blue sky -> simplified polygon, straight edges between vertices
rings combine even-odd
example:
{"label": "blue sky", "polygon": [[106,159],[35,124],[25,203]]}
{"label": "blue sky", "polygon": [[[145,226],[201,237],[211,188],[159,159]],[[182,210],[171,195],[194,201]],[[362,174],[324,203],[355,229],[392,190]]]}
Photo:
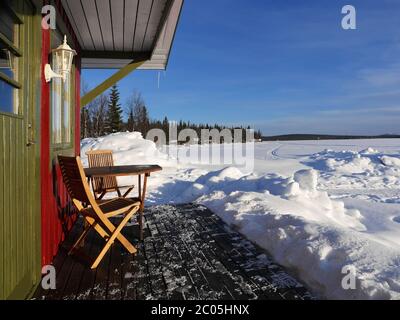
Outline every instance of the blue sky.
{"label": "blue sky", "polygon": [[[134,89],[141,91],[152,118],[162,118],[166,116],[172,120],[184,120],[232,125],[236,124],[251,125],[266,135],[296,133],[367,134],[400,133],[400,0],[241,0],[186,0],[183,9],[167,71],[161,72],[159,89],[156,71],[136,71],[119,83],[123,104]],[[357,30],[342,30],[341,25],[341,8],[348,3],[357,9]],[[109,70],[84,70],[83,80],[91,86],[95,86],[115,71]]]}

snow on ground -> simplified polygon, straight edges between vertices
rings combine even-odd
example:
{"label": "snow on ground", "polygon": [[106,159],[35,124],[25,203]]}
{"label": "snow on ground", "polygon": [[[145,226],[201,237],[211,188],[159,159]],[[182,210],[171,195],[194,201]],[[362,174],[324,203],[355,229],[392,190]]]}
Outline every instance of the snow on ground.
{"label": "snow on ground", "polygon": [[[147,201],[154,204],[196,202],[206,205],[228,223],[234,226],[249,239],[267,250],[277,262],[291,270],[320,297],[339,299],[400,299],[400,139],[272,142],[256,143],[254,152],[255,166],[253,172],[246,172],[236,167],[220,165],[180,164],[156,147],[151,141],[144,140],[139,133],[118,133],[97,139],[86,139],[82,141],[82,156],[85,164],[84,152],[91,149],[110,149],[114,151],[116,164],[160,164],[165,169],[161,172],[153,174],[149,181],[149,194]],[[355,289],[345,290],[342,286],[345,269],[355,273]]]}

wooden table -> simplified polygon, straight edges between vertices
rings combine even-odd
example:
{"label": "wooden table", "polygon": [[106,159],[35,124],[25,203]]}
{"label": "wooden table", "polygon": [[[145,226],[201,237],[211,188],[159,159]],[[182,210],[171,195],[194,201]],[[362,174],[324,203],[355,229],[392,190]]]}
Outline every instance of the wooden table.
{"label": "wooden table", "polygon": [[[157,165],[124,165],[122,166],[115,166],[93,167],[84,169],[86,177],[89,179],[93,177],[118,176],[138,176],[138,197],[141,201],[140,214],[139,225],[140,223],[140,239],[143,240],[143,223],[142,218],[146,193],[147,183],[147,178],[154,172],[160,171],[163,169]],[[143,189],[142,186],[142,174],[143,176]]]}

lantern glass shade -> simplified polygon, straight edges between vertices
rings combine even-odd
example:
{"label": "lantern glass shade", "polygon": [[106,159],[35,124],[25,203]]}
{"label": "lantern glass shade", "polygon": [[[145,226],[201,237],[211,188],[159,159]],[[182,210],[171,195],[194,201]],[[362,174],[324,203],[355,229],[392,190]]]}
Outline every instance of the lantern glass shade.
{"label": "lantern glass shade", "polygon": [[54,62],[55,72],[61,75],[64,80],[64,81],[71,70],[73,58],[76,54],[75,50],[71,49],[69,45],[67,44],[66,35],[64,38],[64,43],[56,49],[53,50],[53,56]]}

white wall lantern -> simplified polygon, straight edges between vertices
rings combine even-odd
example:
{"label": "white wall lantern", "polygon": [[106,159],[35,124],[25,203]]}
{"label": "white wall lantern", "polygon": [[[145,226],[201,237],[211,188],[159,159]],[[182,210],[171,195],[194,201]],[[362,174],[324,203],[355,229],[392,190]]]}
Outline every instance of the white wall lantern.
{"label": "white wall lantern", "polygon": [[63,44],[56,49],[52,50],[55,71],[53,71],[50,65],[46,64],[44,72],[45,72],[45,78],[46,82],[50,82],[52,78],[62,78],[65,83],[68,75],[71,71],[73,57],[77,54],[76,51],[71,48],[67,43],[67,38],[65,35]]}

